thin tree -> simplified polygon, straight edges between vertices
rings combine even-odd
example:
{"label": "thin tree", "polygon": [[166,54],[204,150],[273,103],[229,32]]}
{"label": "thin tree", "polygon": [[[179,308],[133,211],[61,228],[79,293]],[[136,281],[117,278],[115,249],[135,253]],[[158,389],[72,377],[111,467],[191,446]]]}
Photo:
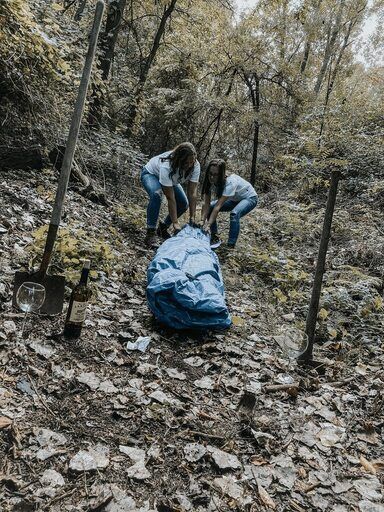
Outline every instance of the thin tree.
{"label": "thin tree", "polygon": [[306,69],[308,62],[311,48],[312,44],[313,32],[318,22],[318,17],[322,0],[317,0],[314,6],[314,10],[313,17],[312,21],[308,27],[307,32],[306,40],[305,40],[303,56],[300,67],[300,72],[302,76]]}
{"label": "thin tree", "polygon": [[88,0],[79,0],[78,6],[74,16],[74,20],[79,22],[83,14],[86,5],[86,1]]}
{"label": "thin tree", "polygon": [[[221,119],[224,112],[224,106],[222,106],[219,111],[216,115],[209,123],[196,145],[196,147],[199,151],[211,128],[214,126],[214,129],[203,158],[202,159],[203,165],[208,158],[211,151],[214,140],[220,128]],[[224,92],[224,97],[228,97],[231,93],[236,75],[239,71],[235,68],[232,72],[230,82],[225,93]]]}
{"label": "thin tree", "polygon": [[163,13],[155,35],[151,49],[147,57],[141,62],[138,83],[134,95],[134,100],[130,106],[126,122],[127,126],[126,134],[129,136],[132,134],[137,115],[142,99],[144,89],[150,69],[156,57],[160,44],[162,38],[165,32],[167,22],[175,9],[177,0],[171,0],[171,2],[164,6]]}
{"label": "thin tree", "polygon": [[327,71],[330,60],[335,48],[336,41],[340,31],[343,12],[345,4],[345,0],[340,0],[336,17],[334,25],[333,22],[333,18],[330,19],[327,34],[327,41],[325,49],[321,68],[315,84],[314,89],[315,94],[319,93],[320,89]]}
{"label": "thin tree", "polygon": [[[103,82],[107,82],[110,72],[115,52],[115,48],[120,30],[127,0],[109,0],[105,30],[101,36],[100,41],[100,56],[98,62],[98,67],[101,72],[101,77]],[[105,104],[104,92],[99,85],[93,83],[92,93],[88,117],[88,122],[91,126],[96,127],[100,125],[102,117],[104,104]]]}
{"label": "thin tree", "polygon": [[322,146],[321,145],[321,141],[325,125],[326,117],[330,96],[333,90],[336,78],[340,68],[342,58],[344,54],[346,48],[351,44],[349,41],[351,33],[356,24],[357,24],[359,15],[364,11],[367,5],[365,2],[363,5],[357,12],[353,19],[349,21],[347,25],[347,29],[344,35],[343,42],[338,53],[334,66],[332,67],[333,55],[331,58],[329,69],[329,73],[326,94],[323,107],[323,112],[321,122],[319,135],[318,142],[318,147]]}
{"label": "thin tree", "polygon": [[260,125],[259,119],[260,105],[260,76],[255,72],[249,75],[244,74],[244,79],[247,86],[252,104],[254,114],[253,127],[253,137],[252,158],[250,178],[250,182],[254,187],[257,173],[257,161],[259,141]]}

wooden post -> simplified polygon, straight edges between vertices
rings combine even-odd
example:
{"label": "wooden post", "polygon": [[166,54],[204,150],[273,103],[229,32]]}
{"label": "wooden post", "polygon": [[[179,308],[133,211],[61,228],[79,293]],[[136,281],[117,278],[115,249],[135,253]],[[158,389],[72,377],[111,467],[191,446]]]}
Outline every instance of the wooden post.
{"label": "wooden post", "polygon": [[323,277],[325,269],[326,256],[327,252],[331,229],[333,215],[336,199],[338,184],[341,174],[340,170],[336,170],[331,172],[331,179],[326,208],[318,256],[309,309],[306,321],[306,332],[308,343],[306,350],[298,357],[300,362],[308,362],[312,360],[314,338],[318,311],[320,297]]}

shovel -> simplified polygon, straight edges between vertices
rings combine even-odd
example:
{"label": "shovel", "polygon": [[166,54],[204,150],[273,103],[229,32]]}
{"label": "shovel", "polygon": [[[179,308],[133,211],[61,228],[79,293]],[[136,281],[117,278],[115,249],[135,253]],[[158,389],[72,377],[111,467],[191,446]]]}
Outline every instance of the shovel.
{"label": "shovel", "polygon": [[61,218],[64,199],[68,184],[69,179],[82,116],[93,62],[105,3],[101,0],[97,1],[93,25],[90,36],[89,45],[71,123],[65,152],[61,169],[60,176],[45,246],[40,267],[38,271],[34,273],[24,272],[16,272],[14,282],[13,305],[17,306],[16,295],[19,288],[23,282],[30,281],[40,283],[45,287],[46,293],[45,301],[41,308],[41,313],[49,315],[55,315],[62,312],[64,298],[65,276],[51,275],[47,274],[47,270],[51,260],[54,244],[56,240],[58,230]]}

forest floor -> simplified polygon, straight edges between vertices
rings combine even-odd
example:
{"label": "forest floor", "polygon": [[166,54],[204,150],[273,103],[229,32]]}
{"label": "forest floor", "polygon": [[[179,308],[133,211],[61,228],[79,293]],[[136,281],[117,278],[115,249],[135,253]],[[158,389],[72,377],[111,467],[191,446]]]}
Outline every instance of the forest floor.
{"label": "forest floor", "polygon": [[[309,200],[304,191],[262,194],[260,206],[243,221],[238,248],[226,259],[219,254],[233,326],[227,332],[196,334],[166,330],[154,322],[145,301],[146,269],[154,254],[143,247],[145,199],[137,180],[132,181],[129,200],[121,197],[104,206],[93,204],[70,189],[52,273],[65,271],[69,281],[75,282],[80,272],[80,258],[91,256],[93,297],[80,341],[71,343],[61,338],[65,312],[54,318],[35,316],[27,328],[25,340],[16,342],[23,316],[11,306],[13,273],[28,262],[37,265],[44,241],[44,225],[48,225],[57,177],[49,168],[43,172],[9,172],[0,174],[0,308],[2,319],[0,326],[0,509],[6,511],[246,511],[273,510],[284,511],[383,512],[381,502],[384,471],[383,416],[383,265],[384,219],[378,215],[380,207],[361,196],[357,202],[346,198],[342,187],[338,198],[323,290],[315,358],[324,363],[319,371],[300,369],[289,357],[289,341],[302,335],[324,212],[325,194]],[[127,341],[135,341],[140,336],[149,336],[151,341],[145,353],[126,350]],[[269,386],[299,383],[281,392]],[[227,218],[220,219],[223,235],[227,231]]]}

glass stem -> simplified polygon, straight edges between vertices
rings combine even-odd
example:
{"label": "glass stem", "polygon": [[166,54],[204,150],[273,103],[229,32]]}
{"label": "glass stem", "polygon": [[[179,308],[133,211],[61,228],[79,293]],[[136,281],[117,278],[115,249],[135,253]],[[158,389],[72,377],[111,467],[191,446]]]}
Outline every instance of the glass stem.
{"label": "glass stem", "polygon": [[20,337],[22,340],[23,336],[24,330],[26,322],[27,317],[28,315],[28,311],[26,311],[24,317],[21,328],[21,335]]}

